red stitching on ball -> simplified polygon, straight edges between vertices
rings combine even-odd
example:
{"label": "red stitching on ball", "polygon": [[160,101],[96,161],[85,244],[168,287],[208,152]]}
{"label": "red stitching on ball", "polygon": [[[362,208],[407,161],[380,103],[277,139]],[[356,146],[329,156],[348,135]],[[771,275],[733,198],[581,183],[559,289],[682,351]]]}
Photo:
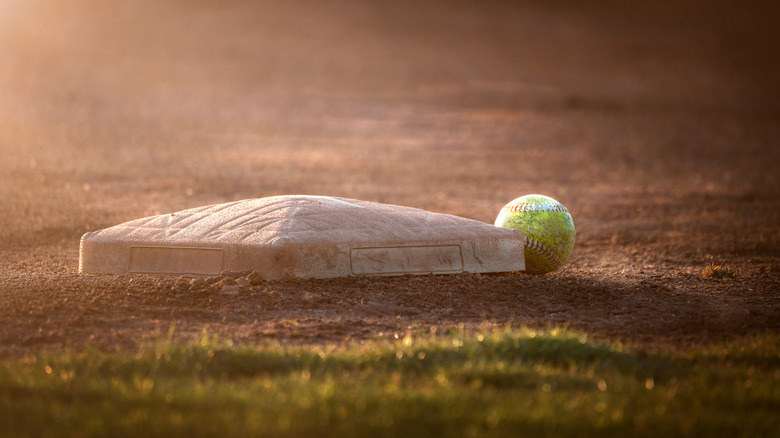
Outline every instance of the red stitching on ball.
{"label": "red stitching on ball", "polygon": [[529,247],[541,255],[546,257],[551,260],[555,263],[556,267],[561,266],[563,262],[550,248],[531,238],[526,236],[526,246]]}
{"label": "red stitching on ball", "polygon": [[504,207],[503,210],[514,213],[519,212],[533,211],[540,212],[564,212],[569,213],[568,209],[563,205],[559,203],[555,204],[548,203],[542,204],[538,204],[522,203],[520,204],[511,204]]}

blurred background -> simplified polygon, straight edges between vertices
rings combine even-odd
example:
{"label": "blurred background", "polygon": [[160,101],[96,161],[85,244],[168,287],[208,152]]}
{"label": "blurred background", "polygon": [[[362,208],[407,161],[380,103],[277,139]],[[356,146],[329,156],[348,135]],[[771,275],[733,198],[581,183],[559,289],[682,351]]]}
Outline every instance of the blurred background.
{"label": "blurred background", "polygon": [[[238,199],[287,194],[333,195],[412,206],[492,222],[502,205],[527,193],[546,193],[570,207],[578,227],[579,263],[609,263],[592,257],[607,245],[637,248],[663,240],[682,256],[717,251],[776,253],[780,204],[778,102],[778,37],[773,3],[710,1],[660,2],[501,0],[472,1],[308,0],[139,0],[128,2],[93,0],[0,0],[0,237],[5,258],[20,266],[35,257],[61,258],[72,267],[82,233],[144,216]],[[736,226],[756,234],[749,247],[732,231]],[[769,211],[759,218],[749,212],[757,207]],[[717,234],[721,246],[705,246]],[[680,243],[680,236],[700,238]]]}

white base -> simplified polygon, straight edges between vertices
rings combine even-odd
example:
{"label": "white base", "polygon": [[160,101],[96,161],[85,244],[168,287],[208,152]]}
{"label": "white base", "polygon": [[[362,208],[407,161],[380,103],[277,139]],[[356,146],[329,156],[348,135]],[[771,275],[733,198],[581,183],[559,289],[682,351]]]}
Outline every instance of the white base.
{"label": "white base", "polygon": [[79,269],[82,273],[218,274],[223,271],[256,271],[267,280],[286,278],[327,278],[357,275],[391,275],[470,272],[477,273],[519,271],[525,270],[524,251],[525,237],[518,231],[505,229],[470,219],[412,208],[343,198],[312,196],[279,196],[207,206],[140,219],[86,234],[81,239]]}

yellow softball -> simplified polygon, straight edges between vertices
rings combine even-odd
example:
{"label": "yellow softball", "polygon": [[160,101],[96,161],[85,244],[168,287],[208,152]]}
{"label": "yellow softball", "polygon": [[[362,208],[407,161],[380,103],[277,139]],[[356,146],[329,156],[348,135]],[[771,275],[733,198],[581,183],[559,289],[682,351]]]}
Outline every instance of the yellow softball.
{"label": "yellow softball", "polygon": [[533,194],[520,197],[505,205],[501,210],[495,222],[495,226],[521,231],[526,238],[525,251],[526,272],[534,274],[542,274],[556,270],[566,262],[574,247],[576,233],[573,219],[567,208],[554,199],[543,195]]}

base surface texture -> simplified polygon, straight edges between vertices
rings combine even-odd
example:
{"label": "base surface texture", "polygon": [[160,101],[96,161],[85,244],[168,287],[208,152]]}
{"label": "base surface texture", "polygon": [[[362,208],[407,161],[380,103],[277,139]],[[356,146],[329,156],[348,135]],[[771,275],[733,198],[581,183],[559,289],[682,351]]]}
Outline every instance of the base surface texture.
{"label": "base surface texture", "polygon": [[81,240],[79,269],[83,273],[217,274],[224,271],[257,271],[264,279],[299,278],[329,278],[356,275],[392,275],[471,272],[475,273],[524,271],[524,236],[520,231],[504,229],[475,220],[413,208],[344,198],[317,196],[292,195],[252,199],[201,207],[139,219],[84,235]]}

